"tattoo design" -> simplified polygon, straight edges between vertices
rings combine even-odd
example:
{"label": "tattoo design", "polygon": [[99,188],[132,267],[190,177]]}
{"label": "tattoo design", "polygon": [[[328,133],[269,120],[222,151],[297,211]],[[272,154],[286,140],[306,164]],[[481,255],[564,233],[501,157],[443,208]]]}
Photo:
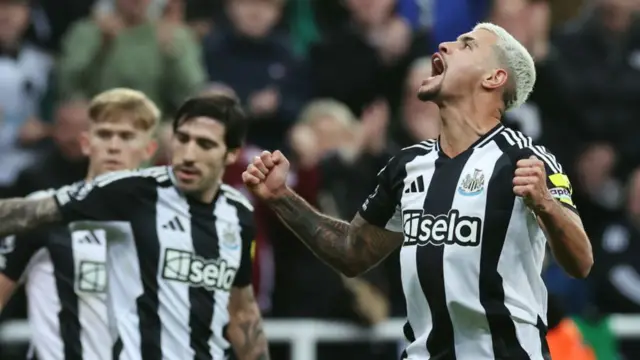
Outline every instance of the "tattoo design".
{"label": "tattoo design", "polygon": [[334,268],[348,276],[356,276],[367,270],[381,261],[392,251],[402,243],[402,235],[385,230],[369,224],[357,214],[351,224],[331,218],[319,213],[295,193],[290,192],[284,196],[273,201],[269,204],[287,227],[321,259]]}
{"label": "tattoo design", "polygon": [[239,290],[232,290],[230,309],[231,319],[229,333],[230,340],[233,345],[236,354],[240,360],[269,360],[267,340],[263,328],[262,320],[259,309],[251,288]]}
{"label": "tattoo design", "polygon": [[0,236],[6,236],[34,229],[42,225],[52,223],[60,219],[60,212],[53,197],[35,200],[19,198],[0,200]]}

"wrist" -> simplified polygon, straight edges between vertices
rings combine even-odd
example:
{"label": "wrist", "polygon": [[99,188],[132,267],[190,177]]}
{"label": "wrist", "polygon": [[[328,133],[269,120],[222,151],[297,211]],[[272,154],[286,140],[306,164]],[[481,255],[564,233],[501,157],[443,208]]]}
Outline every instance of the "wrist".
{"label": "wrist", "polygon": [[270,205],[276,205],[283,200],[293,194],[293,191],[286,185],[281,188],[273,191],[272,190],[272,195],[267,199],[265,199],[265,202]]}
{"label": "wrist", "polygon": [[547,193],[544,198],[544,199],[534,210],[537,216],[544,217],[553,216],[560,208],[561,205],[552,197],[550,193]]}

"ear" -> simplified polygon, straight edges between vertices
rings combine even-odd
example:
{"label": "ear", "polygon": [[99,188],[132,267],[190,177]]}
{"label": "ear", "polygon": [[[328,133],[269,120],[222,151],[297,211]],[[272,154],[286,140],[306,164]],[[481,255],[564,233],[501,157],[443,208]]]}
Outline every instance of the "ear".
{"label": "ear", "polygon": [[237,160],[239,156],[241,149],[239,148],[231,151],[228,151],[226,155],[225,156],[225,166],[228,166],[234,164]]}
{"label": "ear", "polygon": [[148,143],[145,148],[144,159],[145,161],[149,161],[155,154],[158,148],[158,143],[155,139],[151,139]]}
{"label": "ear", "polygon": [[499,68],[495,69],[486,75],[482,82],[482,87],[488,90],[494,90],[502,87],[507,85],[508,77],[506,70]]}
{"label": "ear", "polygon": [[89,155],[90,157],[90,135],[88,131],[84,131],[79,135],[78,139],[82,152],[83,155],[88,157]]}

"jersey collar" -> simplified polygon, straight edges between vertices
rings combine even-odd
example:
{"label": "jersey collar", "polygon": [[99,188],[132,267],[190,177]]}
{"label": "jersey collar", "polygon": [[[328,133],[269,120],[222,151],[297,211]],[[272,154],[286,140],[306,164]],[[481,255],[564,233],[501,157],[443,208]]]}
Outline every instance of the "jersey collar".
{"label": "jersey collar", "polygon": [[[504,130],[504,126],[500,123],[479,138],[468,148],[471,149],[475,149],[480,148],[484,146],[490,142],[493,138]],[[436,142],[435,147],[436,151],[441,152],[440,139],[440,135]]]}

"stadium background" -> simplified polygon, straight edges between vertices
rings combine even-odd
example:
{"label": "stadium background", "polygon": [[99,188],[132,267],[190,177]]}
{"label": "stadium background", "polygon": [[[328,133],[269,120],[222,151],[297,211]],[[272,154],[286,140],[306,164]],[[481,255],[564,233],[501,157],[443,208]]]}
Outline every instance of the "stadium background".
{"label": "stadium background", "polygon": [[[529,102],[505,115],[504,121],[552,149],[573,179],[575,198],[593,243],[596,265],[587,281],[570,280],[549,259],[544,275],[550,291],[550,339],[558,351],[568,351],[572,344],[584,342],[595,355],[584,355],[584,359],[640,359],[640,325],[631,315],[640,313],[640,208],[640,23],[636,21],[640,0],[95,0],[0,0],[0,197],[23,196],[35,190],[64,185],[83,178],[86,166],[75,137],[87,124],[86,100],[100,91],[120,86],[142,90],[161,106],[168,118],[180,101],[194,93],[208,91],[235,93],[243,102],[253,121],[242,163],[230,167],[225,180],[241,188],[239,176],[247,161],[261,149],[285,148],[295,162],[290,184],[317,208],[348,220],[373,186],[372,177],[393,152],[418,140],[438,135],[437,108],[414,99],[417,86],[430,70],[430,55],[441,41],[453,39],[480,21],[489,20],[505,27],[530,49],[537,63],[538,83]],[[360,279],[344,280],[318,261],[258,203],[256,215],[260,228],[254,253],[256,287],[263,312],[280,335],[319,332],[320,327],[295,328],[279,322],[300,318],[353,324],[364,341],[320,345],[317,358],[397,359],[399,342],[367,340],[369,326],[379,335],[390,328],[389,318],[402,318],[404,309],[396,256],[392,256],[379,268]],[[25,295],[19,291],[2,313],[0,326],[25,318]],[[0,341],[0,359],[24,359],[25,345]],[[163,125],[158,134],[162,146],[154,163],[165,163],[170,129]],[[286,346],[273,344],[273,359],[288,359]],[[19,337],[14,327],[0,329],[0,340]],[[122,19],[135,19],[144,12],[143,21],[128,27]],[[613,334],[624,322],[627,334],[624,339]],[[577,358],[559,353],[554,360]],[[324,331],[342,335],[338,329]]]}

